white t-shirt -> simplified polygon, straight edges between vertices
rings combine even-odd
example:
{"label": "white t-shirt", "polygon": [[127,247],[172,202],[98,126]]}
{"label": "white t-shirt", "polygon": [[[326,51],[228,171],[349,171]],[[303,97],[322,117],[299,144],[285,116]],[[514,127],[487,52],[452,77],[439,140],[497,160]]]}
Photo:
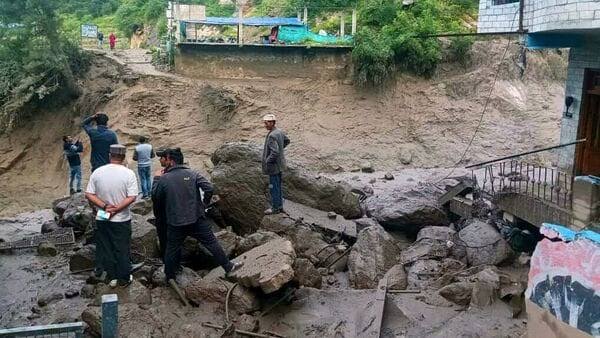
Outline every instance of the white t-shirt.
{"label": "white t-shirt", "polygon": [[[96,169],[91,176],[86,191],[88,193],[96,194],[103,202],[113,205],[117,205],[122,202],[125,198],[138,195],[138,185],[136,176],[134,172],[123,165],[111,164],[107,164]],[[115,215],[109,220],[112,222],[123,222],[131,219],[130,207],[129,206]]]}

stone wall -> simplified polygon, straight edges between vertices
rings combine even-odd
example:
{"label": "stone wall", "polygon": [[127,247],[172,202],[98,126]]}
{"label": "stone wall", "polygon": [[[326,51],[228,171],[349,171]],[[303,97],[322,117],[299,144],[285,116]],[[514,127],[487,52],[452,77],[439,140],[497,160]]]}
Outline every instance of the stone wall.
{"label": "stone wall", "polygon": [[[523,28],[532,33],[546,31],[568,30],[581,29],[594,29],[600,28],[600,1],[592,0],[525,0],[523,23]],[[515,31],[518,29],[519,11],[519,2],[500,5],[494,5],[494,0],[480,0],[478,24],[478,32],[502,32]]]}
{"label": "stone wall", "polygon": [[177,73],[196,78],[277,78],[281,77],[290,78],[335,79],[345,80],[352,76],[351,47],[322,47],[246,45],[242,46],[219,44],[178,44],[175,60],[175,69]]}
{"label": "stone wall", "polygon": [[[595,69],[600,69],[600,54],[599,52],[600,44],[591,44],[583,48],[570,48],[569,61],[565,91],[565,97],[572,96],[574,101],[569,110],[573,114],[572,118],[565,117],[564,114],[561,122],[561,129],[560,142],[563,143],[571,142],[576,140],[583,96],[584,76],[586,68]],[[568,172],[572,171],[574,162],[575,146],[571,146],[558,149],[559,159],[558,163],[560,168]]]}

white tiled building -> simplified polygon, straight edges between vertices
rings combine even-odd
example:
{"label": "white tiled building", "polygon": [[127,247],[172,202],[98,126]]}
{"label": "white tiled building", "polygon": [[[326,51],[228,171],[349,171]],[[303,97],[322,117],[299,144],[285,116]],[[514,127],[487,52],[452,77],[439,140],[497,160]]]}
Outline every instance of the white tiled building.
{"label": "white tiled building", "polygon": [[[561,143],[566,143],[581,138],[587,138],[588,142],[583,145],[563,148],[559,151],[559,167],[567,172],[577,175],[585,174],[600,175],[600,0],[523,0],[522,29],[527,36],[526,41],[529,48],[570,48],[568,72],[565,90],[565,98],[572,97],[572,103],[568,110],[564,107],[561,129]],[[478,26],[478,33],[491,33],[514,32],[519,31],[520,11],[520,0],[480,0]]]}

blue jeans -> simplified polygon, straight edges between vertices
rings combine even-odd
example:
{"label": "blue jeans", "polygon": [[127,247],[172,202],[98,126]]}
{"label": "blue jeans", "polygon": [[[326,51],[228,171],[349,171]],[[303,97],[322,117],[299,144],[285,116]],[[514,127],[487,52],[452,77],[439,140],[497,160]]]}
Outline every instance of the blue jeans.
{"label": "blue jeans", "polygon": [[76,188],[77,192],[81,190],[81,182],[82,176],[81,171],[81,167],[80,165],[78,166],[71,166],[70,169],[70,175],[69,186],[70,190],[74,190],[76,189],[72,186],[75,180],[77,181]]}
{"label": "blue jeans", "polygon": [[152,186],[151,171],[151,167],[149,166],[147,167],[138,167],[138,174],[140,179],[141,189],[144,198],[150,196],[150,194]]}
{"label": "blue jeans", "polygon": [[274,175],[269,175],[269,184],[271,199],[272,210],[278,210],[283,209],[282,185],[282,174],[281,173]]}

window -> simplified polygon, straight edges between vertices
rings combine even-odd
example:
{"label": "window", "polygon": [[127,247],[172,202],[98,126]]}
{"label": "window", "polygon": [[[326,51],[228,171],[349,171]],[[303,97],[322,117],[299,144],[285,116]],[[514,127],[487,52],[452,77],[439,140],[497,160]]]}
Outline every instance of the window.
{"label": "window", "polygon": [[513,3],[517,3],[521,0],[493,0],[493,5],[501,5]]}

